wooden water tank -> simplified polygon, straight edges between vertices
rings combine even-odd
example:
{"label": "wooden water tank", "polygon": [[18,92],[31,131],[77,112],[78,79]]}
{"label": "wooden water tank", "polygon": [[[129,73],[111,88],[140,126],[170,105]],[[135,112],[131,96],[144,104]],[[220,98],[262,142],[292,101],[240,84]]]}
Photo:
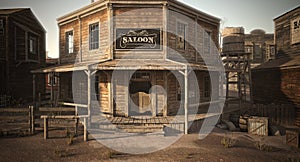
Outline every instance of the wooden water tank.
{"label": "wooden water tank", "polygon": [[223,52],[224,54],[229,53],[233,54],[234,53],[242,53],[245,51],[244,42],[245,41],[244,28],[240,27],[228,27],[224,29],[222,33],[223,39]]}

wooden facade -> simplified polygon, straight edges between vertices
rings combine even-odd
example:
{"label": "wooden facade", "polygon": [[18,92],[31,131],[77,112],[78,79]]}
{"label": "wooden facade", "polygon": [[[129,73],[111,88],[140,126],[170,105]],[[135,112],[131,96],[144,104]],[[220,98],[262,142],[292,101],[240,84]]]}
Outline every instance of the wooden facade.
{"label": "wooden facade", "polygon": [[[208,67],[218,63],[219,33],[219,19],[204,13],[177,1],[163,1],[159,0],[151,1],[143,1],[133,0],[129,1],[107,0],[99,0],[85,7],[57,19],[59,27],[60,49],[59,66],[32,71],[38,73],[60,72],[60,100],[73,99],[77,103],[86,104],[91,107],[98,104],[102,113],[114,116],[134,116],[138,115],[159,116],[175,115],[179,113],[183,114],[188,111],[179,109],[181,101],[189,102],[193,104],[211,100],[211,96],[216,96],[220,93],[217,89],[212,90],[208,80],[212,79],[214,84],[218,84],[219,74],[216,69],[212,74],[213,78],[209,77]],[[189,69],[194,71],[196,76],[194,79],[188,75]],[[181,36],[178,25],[182,26]],[[206,57],[206,63],[202,57]],[[217,101],[218,97],[212,98]]]}
{"label": "wooden facade", "polygon": [[275,51],[274,38],[274,34],[269,34],[264,32],[266,31],[259,29],[255,29],[250,32],[250,34],[245,34],[245,52],[251,53],[250,57],[252,65],[252,66],[256,66],[275,58]]}
{"label": "wooden facade", "polygon": [[285,104],[287,103],[293,105],[296,109],[295,117],[296,121],[295,125],[300,126],[300,107],[299,86],[300,76],[299,69],[300,57],[299,53],[300,49],[300,40],[294,39],[298,32],[294,31],[300,31],[298,26],[300,18],[300,7],[298,7],[274,19],[275,25],[275,37],[276,55],[276,59],[270,61],[261,65],[254,69],[252,74],[253,82],[253,91],[254,101],[266,104],[274,103],[279,104]]}
{"label": "wooden facade", "polygon": [[[0,12],[0,82],[0,95],[4,95],[9,96],[16,100],[21,100],[24,102],[32,102],[33,91],[32,76],[30,71],[34,69],[45,67],[45,50],[46,52],[45,35],[46,31],[29,8],[28,9],[1,9]],[[44,82],[41,82],[41,84],[37,84],[37,91],[43,92],[45,88]],[[38,80],[44,81],[43,76],[39,76]]]}

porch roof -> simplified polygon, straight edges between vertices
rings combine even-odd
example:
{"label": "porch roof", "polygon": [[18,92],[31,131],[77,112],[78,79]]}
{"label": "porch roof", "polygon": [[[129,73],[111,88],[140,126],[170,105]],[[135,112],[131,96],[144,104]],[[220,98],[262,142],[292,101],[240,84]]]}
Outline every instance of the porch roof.
{"label": "porch roof", "polygon": [[186,65],[196,70],[207,70],[207,69],[204,65],[196,64],[191,64],[181,63],[173,61],[165,60],[145,59],[116,59],[98,64],[93,67],[97,70],[137,70],[135,69],[142,70],[184,70]]}
{"label": "porch roof", "polygon": [[31,71],[31,73],[46,73],[55,72],[59,73],[66,72],[78,71],[87,70],[138,70],[185,70],[187,65],[191,69],[196,70],[203,70],[201,71],[213,70],[215,71],[219,70],[214,67],[208,67],[204,65],[200,64],[190,63],[181,63],[169,60],[165,60],[145,59],[115,59],[113,60],[103,60],[96,62],[90,62],[76,63],[52,66]]}
{"label": "porch roof", "polygon": [[78,71],[87,70],[89,67],[90,66],[94,64],[96,64],[99,62],[86,62],[82,63],[70,63],[61,65],[60,63],[60,65],[56,65],[43,68],[30,71],[32,72],[30,73],[45,73],[56,72],[58,73],[63,72],[67,72]]}

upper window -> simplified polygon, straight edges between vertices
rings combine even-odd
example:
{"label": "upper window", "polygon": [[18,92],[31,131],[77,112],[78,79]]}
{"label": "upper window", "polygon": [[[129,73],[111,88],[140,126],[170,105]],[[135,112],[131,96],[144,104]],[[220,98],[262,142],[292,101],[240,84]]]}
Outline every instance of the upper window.
{"label": "upper window", "polygon": [[91,50],[98,49],[99,47],[99,23],[94,23],[96,24],[91,24],[89,27],[89,49]]}
{"label": "upper window", "polygon": [[37,38],[33,36],[30,36],[29,39],[29,53],[32,54],[37,54]]}
{"label": "upper window", "polygon": [[73,31],[68,31],[70,32],[66,32],[66,50],[67,54],[70,54],[74,52],[74,38]]}
{"label": "upper window", "polygon": [[177,22],[177,37],[176,48],[179,49],[184,49],[182,50],[186,49],[186,29],[187,25],[181,22]]}
{"label": "upper window", "polygon": [[204,54],[210,54],[211,52],[211,32],[207,31],[204,31],[204,38],[203,36],[204,40],[203,39],[204,43],[204,48],[203,46],[204,50]]}

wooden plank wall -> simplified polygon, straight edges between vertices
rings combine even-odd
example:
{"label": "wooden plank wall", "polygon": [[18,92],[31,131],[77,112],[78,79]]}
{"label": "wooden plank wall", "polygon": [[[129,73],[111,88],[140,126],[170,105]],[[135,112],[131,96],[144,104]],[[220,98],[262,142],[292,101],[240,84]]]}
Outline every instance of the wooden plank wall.
{"label": "wooden plank wall", "polygon": [[[106,9],[92,14],[86,17],[81,18],[81,20],[77,19],[73,20],[73,21],[68,23],[61,26],[60,27],[59,31],[60,35],[59,41],[60,47],[60,59],[61,63],[72,63],[81,61],[94,61],[98,59],[108,58],[108,53],[109,51],[107,50],[109,45],[108,38],[108,28],[107,15],[107,11]],[[100,30],[99,33],[100,33],[99,44],[100,48],[95,50],[90,50],[89,47],[89,25],[95,23],[99,23]],[[66,32],[68,32],[69,31],[73,31],[74,39],[74,52],[71,54],[67,54],[66,51]],[[82,47],[80,52],[80,41],[82,42]],[[80,40],[80,35],[81,37],[82,35],[82,40]],[[82,55],[81,57],[81,52],[82,51]],[[80,28],[81,25],[81,29]]]}
{"label": "wooden plank wall", "polygon": [[[114,8],[114,29],[121,28],[158,28],[162,29],[163,25],[162,16],[163,15],[161,6],[158,7],[160,8],[152,7],[142,8],[128,7],[118,8]],[[163,59],[163,51],[161,50],[154,51],[148,50],[139,51],[137,50],[116,50],[114,51],[114,55],[116,59],[119,59],[125,56],[129,58],[136,59]],[[114,49],[116,48],[114,44]],[[162,37],[162,32],[161,35]]]}
{"label": "wooden plank wall", "polygon": [[298,55],[300,54],[300,46],[299,42],[298,44],[291,45],[291,20],[296,19],[294,18],[300,17],[300,9],[298,6],[298,9],[291,12],[287,14],[283,15],[278,19],[274,21],[275,23],[275,35],[276,53],[276,57],[279,57],[283,55],[293,56]]}

